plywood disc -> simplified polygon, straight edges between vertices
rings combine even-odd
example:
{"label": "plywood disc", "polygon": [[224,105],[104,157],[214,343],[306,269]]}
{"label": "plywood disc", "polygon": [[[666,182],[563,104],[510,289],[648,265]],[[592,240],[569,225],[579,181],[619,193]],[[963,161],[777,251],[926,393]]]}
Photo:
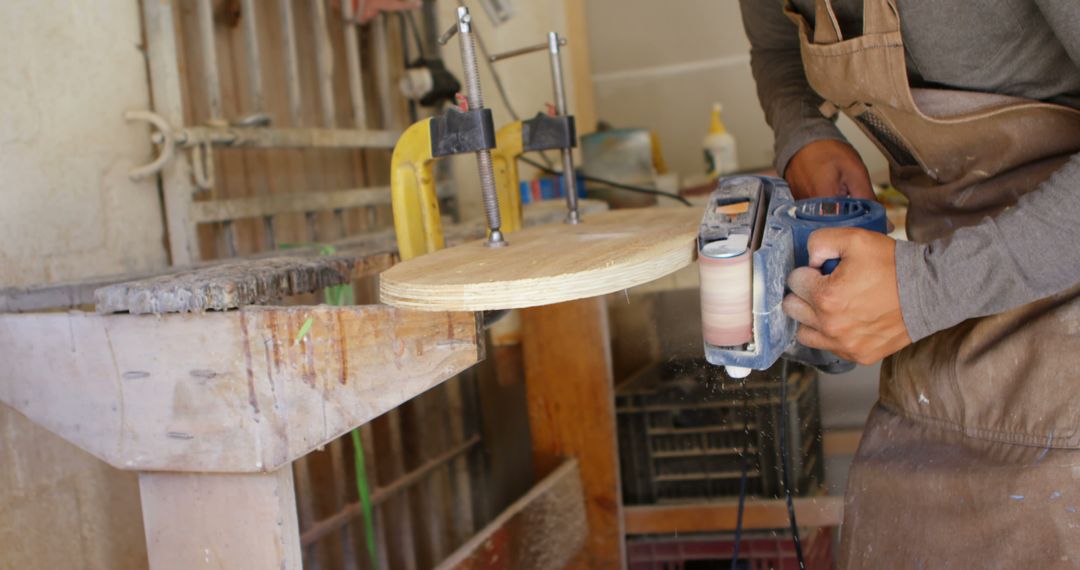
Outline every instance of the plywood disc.
{"label": "plywood disc", "polygon": [[647,208],[611,211],[590,215],[580,225],[553,224],[525,229],[508,235],[509,247],[489,248],[477,241],[425,255],[396,265],[381,274],[381,300],[390,305],[431,311],[475,311],[530,307],[602,295],[639,285],[662,277],[691,263],[696,255],[695,241],[701,213],[698,208]]}

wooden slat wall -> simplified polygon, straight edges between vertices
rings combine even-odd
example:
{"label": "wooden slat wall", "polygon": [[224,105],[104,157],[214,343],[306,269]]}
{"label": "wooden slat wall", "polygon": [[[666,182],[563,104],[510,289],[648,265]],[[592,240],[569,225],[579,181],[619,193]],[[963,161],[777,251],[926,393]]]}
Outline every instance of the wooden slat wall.
{"label": "wooden slat wall", "polygon": [[[329,241],[350,235],[380,231],[393,227],[389,203],[314,213],[297,212],[293,198],[275,200],[289,205],[293,212],[273,216],[270,225],[262,217],[220,221],[223,209],[203,202],[249,200],[281,194],[312,193],[311,204],[327,203],[327,192],[389,184],[389,150],[218,149],[213,150],[214,188],[196,195],[197,211],[216,212],[214,221],[197,226],[199,253],[202,259],[252,254],[285,244]],[[294,19],[302,103],[297,114],[291,112],[286,78],[285,47],[280,1],[253,1],[263,80],[264,108],[254,108],[248,86],[242,0],[213,1],[215,46],[221,85],[224,118],[232,124],[258,111],[269,115],[272,127],[321,127],[356,128],[362,124],[353,114],[346,70],[345,41],[340,3],[327,0],[289,0]],[[380,568],[431,568],[471,536],[483,523],[471,497],[476,491],[473,481],[484,472],[478,446],[471,446],[469,452],[435,469],[417,483],[382,502],[376,512]],[[370,485],[382,489],[477,434],[471,375],[462,375],[361,428]],[[385,17],[358,29],[367,128],[402,130],[408,124],[407,103],[395,94],[402,67],[400,20],[396,17]],[[351,506],[358,502],[352,445],[348,435],[294,465],[301,532]],[[200,46],[197,0],[174,0],[185,126],[205,125],[210,115],[204,81],[204,54]],[[353,516],[351,523],[303,548],[305,568],[371,569],[365,545],[362,518]],[[332,56],[333,114],[320,104],[312,1],[325,1],[326,26]],[[356,283],[358,303],[377,301],[370,283]],[[243,212],[263,212],[258,208],[245,208]],[[377,86],[376,75],[388,83]],[[298,302],[318,302],[310,298]]]}
{"label": "wooden slat wall", "polygon": [[[389,163],[389,151],[331,150],[273,150],[215,149],[214,156],[215,189],[196,196],[196,200],[231,199],[292,192],[341,190],[389,183],[388,167],[367,167],[367,163]],[[262,54],[265,106],[273,127],[326,127],[321,117],[316,72],[312,12],[309,1],[292,1],[300,74],[301,114],[297,123],[290,115],[284,64],[282,25],[277,2],[256,2],[260,49]],[[225,117],[232,123],[253,113],[249,101],[239,0],[215,1],[215,35]],[[206,94],[202,87],[204,53],[200,50],[195,2],[178,2],[178,40],[184,91],[185,121],[187,125],[203,125],[210,116]],[[320,240],[328,240],[346,233],[359,233],[391,225],[389,206],[345,209],[340,219],[331,212],[319,212],[315,226]],[[327,10],[329,38],[333,51],[335,124],[350,129],[354,124],[344,70],[344,43],[340,10]],[[389,59],[392,69],[400,73],[399,29],[391,21],[387,53],[373,45],[368,27],[360,28],[363,71],[371,71],[378,56]],[[293,213],[274,217],[274,236],[277,244],[312,242],[312,233],[303,214]],[[237,254],[244,255],[269,248],[262,220],[243,219],[235,221]],[[203,224],[199,229],[202,258],[211,259],[227,255],[221,224]],[[370,72],[364,74],[368,117],[382,116]],[[387,113],[399,127],[404,125],[405,106],[401,98],[393,98]],[[391,79],[396,82],[397,73],[391,73]]]}

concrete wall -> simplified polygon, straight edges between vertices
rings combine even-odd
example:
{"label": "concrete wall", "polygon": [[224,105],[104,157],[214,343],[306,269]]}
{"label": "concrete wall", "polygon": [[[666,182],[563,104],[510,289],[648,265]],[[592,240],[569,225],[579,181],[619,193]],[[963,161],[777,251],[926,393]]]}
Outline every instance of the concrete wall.
{"label": "concrete wall", "polygon": [[[668,167],[686,176],[705,174],[702,141],[708,129],[712,103],[723,103],[725,123],[737,141],[741,168],[770,167],[774,158],[772,136],[758,102],[749,64],[749,44],[744,33],[738,3],[733,0],[680,0],[676,2],[658,2],[650,0],[587,0],[587,14],[594,87],[599,118],[619,127],[643,127],[658,131]],[[883,157],[845,118],[840,125],[863,155],[872,173],[886,168]]]}
{"label": "concrete wall", "polygon": [[[132,183],[126,176],[130,166],[149,160],[151,148],[145,126],[127,126],[121,117],[125,109],[149,108],[149,94],[142,51],[138,3],[133,0],[7,0],[0,11],[0,166],[0,287],[59,281],[166,266],[159,196],[155,183]],[[0,403],[0,568],[43,569],[108,569],[143,568],[147,565],[135,475],[118,472],[33,424]]]}

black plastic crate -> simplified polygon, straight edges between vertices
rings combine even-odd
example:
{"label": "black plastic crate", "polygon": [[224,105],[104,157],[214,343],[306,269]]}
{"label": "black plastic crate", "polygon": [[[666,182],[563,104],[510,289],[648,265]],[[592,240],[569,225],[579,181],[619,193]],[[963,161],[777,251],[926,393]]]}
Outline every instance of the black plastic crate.
{"label": "black plastic crate", "polygon": [[780,402],[780,364],[765,372],[755,372],[743,380],[728,379],[721,368],[709,364],[703,359],[682,359],[651,365],[617,388],[616,400],[623,499],[625,504],[648,504],[698,501],[738,495],[744,447],[749,461],[747,492],[751,496],[780,497],[783,491],[780,475],[780,405],[787,405],[789,463],[794,494],[803,495],[815,494],[824,481],[820,415],[815,371],[795,364],[788,364],[787,402]]}

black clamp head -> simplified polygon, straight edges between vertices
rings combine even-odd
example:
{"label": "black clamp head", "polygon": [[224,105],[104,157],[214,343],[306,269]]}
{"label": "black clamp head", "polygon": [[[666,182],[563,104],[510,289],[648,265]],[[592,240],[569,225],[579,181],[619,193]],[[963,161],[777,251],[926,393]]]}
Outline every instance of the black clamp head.
{"label": "black clamp head", "polygon": [[536,151],[573,148],[577,147],[575,121],[573,116],[554,116],[538,113],[535,117],[522,122],[522,145],[524,151]]}
{"label": "black clamp head", "polygon": [[459,154],[473,153],[483,150],[489,150],[496,147],[496,139],[492,113],[490,109],[485,108],[463,111],[451,106],[442,116],[433,117],[430,121],[430,129],[433,157],[441,157]]}

